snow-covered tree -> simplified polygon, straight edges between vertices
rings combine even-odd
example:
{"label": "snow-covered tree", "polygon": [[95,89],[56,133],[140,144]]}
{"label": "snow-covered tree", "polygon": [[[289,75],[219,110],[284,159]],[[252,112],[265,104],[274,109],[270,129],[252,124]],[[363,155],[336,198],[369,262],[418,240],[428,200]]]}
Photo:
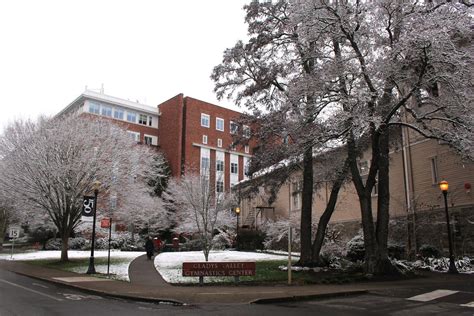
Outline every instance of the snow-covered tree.
{"label": "snow-covered tree", "polygon": [[[426,137],[444,139],[466,157],[472,157],[473,122],[472,101],[472,19],[466,2],[436,1],[356,1],[282,0],[274,2],[252,2],[247,8],[250,34],[256,34],[246,46],[240,43],[225,53],[223,64],[215,68],[213,75],[218,96],[237,95],[237,101],[245,100],[253,107],[260,107],[276,117],[280,115],[307,135],[296,134],[303,141],[313,138],[319,140],[318,134],[339,136],[339,143],[347,146],[347,162],[359,198],[366,245],[366,268],[368,272],[383,273],[391,270],[387,249],[389,210],[389,147],[394,135],[394,127],[411,128]],[[295,109],[302,105],[301,118],[306,117],[308,123],[317,113],[319,120],[314,121],[327,128],[317,130],[314,124],[296,124],[286,112],[273,107],[279,100]],[[369,175],[363,181],[358,168],[358,156],[369,147],[372,153]],[[376,226],[372,215],[371,194],[374,185],[378,186],[378,205]],[[273,120],[278,123],[273,128],[265,127],[271,132],[285,131],[285,125],[279,120]]]}
{"label": "snow-covered tree", "polygon": [[165,198],[171,203],[176,215],[176,226],[174,230],[179,233],[185,233],[194,234],[198,236],[202,247],[205,260],[208,261],[210,251],[213,247],[215,241],[214,236],[219,230],[233,226],[235,222],[235,218],[231,208],[236,205],[233,198],[230,194],[222,192],[216,192],[215,186],[208,173],[204,171],[200,174],[187,174],[178,179],[171,179]]}
{"label": "snow-covered tree", "polygon": [[325,149],[326,141],[335,137],[322,118],[326,110],[332,104],[321,93],[325,78],[320,76],[318,58],[324,51],[300,34],[300,30],[292,23],[290,12],[291,5],[286,1],[266,2],[253,1],[245,7],[250,40],[245,44],[240,41],[233,47],[224,52],[223,62],[214,68],[212,78],[215,82],[215,88],[218,98],[234,97],[239,104],[244,104],[252,113],[242,119],[254,127],[253,137],[257,139],[258,146],[254,151],[254,156],[251,162],[251,170],[257,170],[277,164],[281,160],[291,161],[301,166],[303,179],[301,217],[301,253],[299,265],[312,265],[312,237],[313,171],[313,155]]}
{"label": "snow-covered tree", "polygon": [[99,204],[97,212],[101,214],[101,207],[108,207],[104,204],[111,188],[120,188],[119,195],[135,191],[134,183],[130,179],[145,179],[145,170],[151,168],[155,151],[145,146],[139,146],[127,135],[126,131],[106,120],[70,116],[51,119],[40,118],[37,122],[16,120],[6,128],[0,139],[0,156],[2,160],[0,167],[0,190],[14,201],[15,211],[21,213],[28,213],[32,218],[46,212],[56,227],[62,240],[61,261],[68,261],[68,239],[74,229],[80,222],[83,196],[93,194],[93,181],[101,181]]}

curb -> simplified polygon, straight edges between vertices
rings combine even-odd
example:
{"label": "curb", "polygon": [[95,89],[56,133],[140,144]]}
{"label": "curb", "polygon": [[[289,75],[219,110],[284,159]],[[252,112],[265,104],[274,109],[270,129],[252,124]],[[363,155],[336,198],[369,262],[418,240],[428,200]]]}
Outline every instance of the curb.
{"label": "curb", "polygon": [[169,299],[154,298],[137,296],[120,294],[111,293],[93,289],[59,281],[54,280],[49,278],[45,278],[20,272],[9,270],[9,271],[20,275],[54,284],[60,284],[63,286],[90,293],[95,294],[99,294],[103,296],[115,298],[126,299],[136,301],[152,303],[159,304],[163,304],[179,306],[190,305],[180,301]]}
{"label": "curb", "polygon": [[348,296],[366,294],[370,291],[366,290],[355,290],[353,291],[348,291],[328,293],[315,294],[303,295],[298,295],[286,297],[266,298],[262,299],[258,299],[248,302],[251,304],[267,304],[283,302],[294,302],[307,300],[318,299],[331,298],[335,297]]}

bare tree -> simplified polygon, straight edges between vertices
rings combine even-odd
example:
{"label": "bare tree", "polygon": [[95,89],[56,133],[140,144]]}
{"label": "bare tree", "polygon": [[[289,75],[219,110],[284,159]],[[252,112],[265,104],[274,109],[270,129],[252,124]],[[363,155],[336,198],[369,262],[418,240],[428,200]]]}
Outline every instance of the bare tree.
{"label": "bare tree", "polygon": [[208,261],[210,251],[213,247],[214,241],[214,236],[217,231],[226,227],[231,227],[235,220],[231,210],[235,202],[230,194],[222,192],[216,192],[215,187],[210,180],[209,173],[204,171],[200,174],[189,174],[184,176],[179,179],[172,179],[170,183],[168,191],[165,197],[167,200],[172,201],[172,206],[176,212],[177,222],[176,232],[183,233],[197,234],[202,246],[204,256],[206,261]]}
{"label": "bare tree", "polygon": [[134,190],[132,178],[144,178],[144,171],[152,165],[154,153],[145,146],[138,146],[123,129],[105,120],[72,116],[68,117],[59,117],[49,120],[42,118],[38,122],[26,121],[16,121],[7,127],[0,139],[0,156],[2,160],[0,167],[0,190],[9,194],[14,202],[16,212],[27,213],[33,217],[46,212],[56,227],[62,240],[61,261],[68,261],[68,238],[80,221],[83,196],[92,192],[94,180],[102,182],[100,190],[101,196],[106,197],[112,187],[120,188],[120,194]]}

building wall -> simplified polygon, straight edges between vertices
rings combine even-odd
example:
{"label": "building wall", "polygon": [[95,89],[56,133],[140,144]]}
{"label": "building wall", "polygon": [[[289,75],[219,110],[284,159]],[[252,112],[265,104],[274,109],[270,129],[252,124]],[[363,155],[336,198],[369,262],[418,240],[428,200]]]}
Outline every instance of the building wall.
{"label": "building wall", "polygon": [[184,107],[183,94],[180,94],[158,105],[158,109],[160,114],[159,129],[160,148],[169,162],[172,176],[179,177],[182,172],[182,161],[183,144],[182,140],[183,136],[183,123]]}
{"label": "building wall", "polygon": [[[457,248],[464,253],[468,251],[474,252],[474,198],[472,190],[466,190],[466,184],[472,184],[474,177],[474,163],[463,162],[449,146],[440,144],[435,140],[420,140],[405,147],[403,152],[401,147],[390,153],[390,199],[391,231],[392,239],[405,244],[411,243],[411,247],[418,248],[423,244],[433,244],[441,249],[447,249],[445,232],[444,199],[438,185],[439,181],[444,180],[449,181],[448,203],[453,224],[459,226],[457,236]],[[288,217],[290,208],[292,214],[299,214],[301,206],[301,193],[295,184],[303,179],[301,174],[296,173],[280,188],[276,200],[271,204],[267,204],[263,187],[260,191],[262,194],[244,202],[243,223],[245,223],[247,214],[252,215],[252,207],[261,206],[271,206],[275,208],[275,215],[267,218]],[[358,197],[352,182],[347,182],[340,191],[335,210],[331,219],[331,225],[337,225],[344,231],[345,239],[350,239],[360,229],[360,209]],[[314,194],[313,201],[313,217],[316,222],[324,210],[331,190],[331,185],[323,180],[315,179],[319,187]],[[377,194],[373,191],[372,200],[374,220],[376,219],[377,201]],[[433,173],[431,160],[436,157],[437,167],[436,178]],[[361,157],[361,163],[365,160],[370,161],[370,150]],[[295,196],[299,196],[299,204],[295,207],[293,200]]]}
{"label": "building wall", "polygon": [[[188,97],[184,97],[184,118],[182,159],[185,172],[199,172],[201,155],[201,149],[206,150],[210,150],[210,163],[211,173],[214,178],[215,175],[216,151],[225,152],[224,172],[225,188],[227,191],[231,185],[231,176],[230,172],[231,164],[231,155],[237,155],[238,163],[238,177],[237,181],[243,179],[243,155],[250,157],[252,146],[249,146],[249,153],[245,153],[245,147],[241,145],[237,145],[234,149],[232,146],[233,140],[233,136],[230,132],[230,121],[237,121],[241,113],[209,103]],[[205,127],[201,125],[201,114],[205,114],[209,116],[209,127]],[[216,118],[224,119],[224,131],[216,130]],[[220,138],[222,144],[218,143]],[[206,135],[206,139],[202,138]]]}

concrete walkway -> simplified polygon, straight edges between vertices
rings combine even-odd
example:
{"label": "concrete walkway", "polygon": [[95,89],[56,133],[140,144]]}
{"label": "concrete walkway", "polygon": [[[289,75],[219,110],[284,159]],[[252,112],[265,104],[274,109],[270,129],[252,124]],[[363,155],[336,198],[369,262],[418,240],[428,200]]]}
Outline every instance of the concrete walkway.
{"label": "concrete walkway", "polygon": [[154,260],[148,260],[146,254],[136,258],[130,264],[128,272],[130,283],[134,284],[143,285],[149,285],[155,287],[165,288],[167,287],[171,288],[172,286],[167,283],[161,276],[157,270],[154,265]]}

